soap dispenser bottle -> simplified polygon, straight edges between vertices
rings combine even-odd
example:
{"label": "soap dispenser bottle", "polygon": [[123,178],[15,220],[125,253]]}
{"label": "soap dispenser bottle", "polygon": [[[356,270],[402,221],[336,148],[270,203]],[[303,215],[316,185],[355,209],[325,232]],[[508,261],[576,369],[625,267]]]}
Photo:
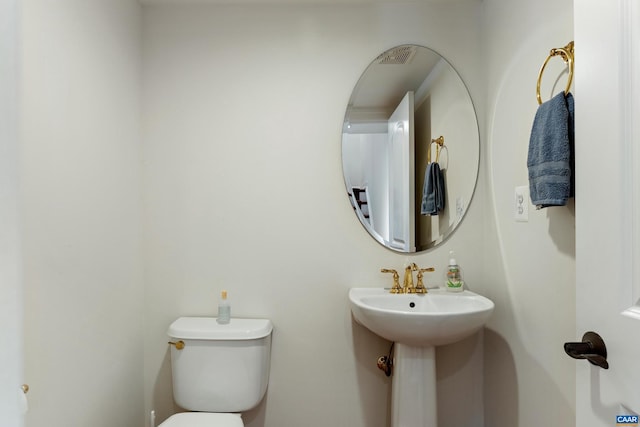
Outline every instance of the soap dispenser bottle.
{"label": "soap dispenser bottle", "polygon": [[461,292],[463,288],[462,272],[458,264],[455,257],[454,251],[450,251],[449,266],[448,264],[446,275],[446,287],[447,291],[454,292]]}
{"label": "soap dispenser bottle", "polygon": [[217,323],[222,324],[230,324],[230,306],[229,302],[227,298],[227,291],[223,290],[221,293],[221,297],[219,301],[218,308],[218,312]]}

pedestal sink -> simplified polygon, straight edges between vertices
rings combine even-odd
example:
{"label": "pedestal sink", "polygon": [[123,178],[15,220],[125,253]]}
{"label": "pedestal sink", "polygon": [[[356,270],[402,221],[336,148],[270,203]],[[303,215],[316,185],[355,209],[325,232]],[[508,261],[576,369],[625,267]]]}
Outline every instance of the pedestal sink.
{"label": "pedestal sink", "polygon": [[442,289],[429,290],[428,294],[392,294],[381,288],[351,288],[349,294],[351,311],[356,321],[378,335],[391,341],[395,342],[392,387],[392,427],[437,427],[436,381],[435,346],[449,344],[465,338],[476,332],[486,323],[494,309],[494,303],[487,298],[466,290],[462,292],[452,293]]}

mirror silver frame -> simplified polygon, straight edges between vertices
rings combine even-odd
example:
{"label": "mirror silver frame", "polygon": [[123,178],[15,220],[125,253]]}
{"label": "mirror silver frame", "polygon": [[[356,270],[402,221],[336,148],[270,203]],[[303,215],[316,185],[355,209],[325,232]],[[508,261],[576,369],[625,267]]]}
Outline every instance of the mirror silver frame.
{"label": "mirror silver frame", "polygon": [[[457,72],[446,59],[436,52],[423,46],[407,44],[394,47],[377,56],[365,70],[355,86],[346,109],[342,137],[342,153],[343,175],[348,197],[356,215],[362,225],[377,242],[391,250],[403,253],[414,253],[434,248],[449,238],[463,220],[476,189],[480,160],[480,138],[476,112],[468,89]],[[438,194],[443,206],[431,211],[429,202],[434,194]],[[443,184],[445,190],[433,192],[432,182]],[[433,174],[436,162],[440,171],[439,175]]]}

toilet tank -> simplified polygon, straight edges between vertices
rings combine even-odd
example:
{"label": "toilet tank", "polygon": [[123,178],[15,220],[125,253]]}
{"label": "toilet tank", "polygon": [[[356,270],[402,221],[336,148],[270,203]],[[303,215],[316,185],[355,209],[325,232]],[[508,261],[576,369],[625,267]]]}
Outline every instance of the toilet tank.
{"label": "toilet tank", "polygon": [[256,406],[263,399],[269,379],[272,324],[268,319],[242,319],[232,318],[229,324],[222,325],[217,323],[215,318],[199,317],[181,317],[172,323],[167,331],[172,342],[183,341],[185,347],[171,346],[171,359],[174,401],[181,407],[191,411],[214,412],[243,412]]}

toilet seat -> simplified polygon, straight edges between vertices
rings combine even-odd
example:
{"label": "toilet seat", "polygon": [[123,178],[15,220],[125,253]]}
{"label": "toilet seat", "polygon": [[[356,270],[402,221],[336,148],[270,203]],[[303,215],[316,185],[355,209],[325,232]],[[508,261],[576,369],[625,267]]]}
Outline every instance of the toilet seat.
{"label": "toilet seat", "polygon": [[239,414],[225,413],[184,412],[186,413],[178,413],[173,415],[163,422],[157,427],[244,427],[244,424]]}

